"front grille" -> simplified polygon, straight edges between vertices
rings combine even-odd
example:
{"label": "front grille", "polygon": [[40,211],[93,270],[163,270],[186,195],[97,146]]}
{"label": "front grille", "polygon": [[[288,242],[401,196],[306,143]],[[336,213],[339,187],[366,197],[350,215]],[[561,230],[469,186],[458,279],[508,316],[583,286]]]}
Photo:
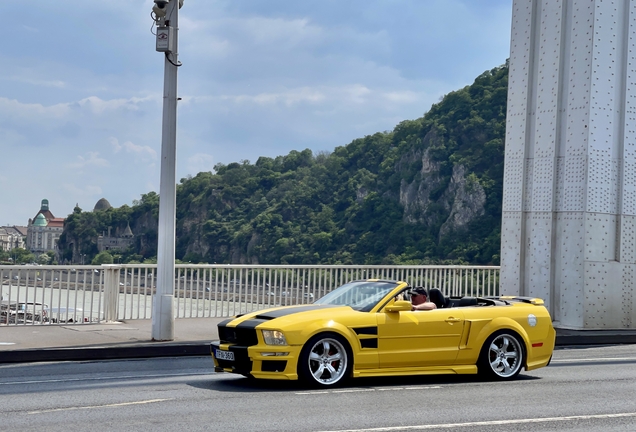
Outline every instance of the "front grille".
{"label": "front grille", "polygon": [[258,344],[258,340],[256,330],[252,328],[246,328],[228,327],[220,325],[218,327],[219,337],[222,343],[228,343],[243,346],[252,346]]}

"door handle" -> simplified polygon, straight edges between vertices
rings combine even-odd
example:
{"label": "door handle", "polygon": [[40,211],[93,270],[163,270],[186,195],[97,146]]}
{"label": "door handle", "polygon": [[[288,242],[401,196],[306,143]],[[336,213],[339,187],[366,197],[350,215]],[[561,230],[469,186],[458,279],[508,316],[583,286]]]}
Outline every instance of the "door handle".
{"label": "door handle", "polygon": [[445,320],[448,323],[456,323],[461,321],[461,319],[459,318],[450,317]]}

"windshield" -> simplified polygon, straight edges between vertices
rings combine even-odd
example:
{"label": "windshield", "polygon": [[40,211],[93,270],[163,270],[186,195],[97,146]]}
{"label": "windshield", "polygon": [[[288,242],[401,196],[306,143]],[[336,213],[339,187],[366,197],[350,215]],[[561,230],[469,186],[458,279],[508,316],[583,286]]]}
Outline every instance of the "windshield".
{"label": "windshield", "polygon": [[315,302],[317,304],[340,305],[349,306],[358,311],[369,311],[399,284],[395,282],[379,281],[355,281],[346,284],[336,289]]}

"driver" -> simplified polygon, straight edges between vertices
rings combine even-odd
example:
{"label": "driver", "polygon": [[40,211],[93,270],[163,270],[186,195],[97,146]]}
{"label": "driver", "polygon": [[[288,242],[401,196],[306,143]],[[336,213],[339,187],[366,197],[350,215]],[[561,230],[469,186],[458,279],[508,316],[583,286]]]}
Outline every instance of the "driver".
{"label": "driver", "polygon": [[437,308],[435,304],[429,301],[428,300],[428,294],[425,288],[420,287],[416,287],[410,291],[412,307],[412,310],[416,311],[423,310],[432,310]]}

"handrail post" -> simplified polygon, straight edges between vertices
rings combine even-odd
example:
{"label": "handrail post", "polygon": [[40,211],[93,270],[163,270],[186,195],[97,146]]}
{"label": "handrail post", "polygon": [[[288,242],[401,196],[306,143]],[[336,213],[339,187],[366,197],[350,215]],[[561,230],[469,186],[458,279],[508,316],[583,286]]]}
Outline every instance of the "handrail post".
{"label": "handrail post", "polygon": [[107,322],[112,322],[117,321],[119,305],[119,284],[121,265],[103,264],[102,267],[104,274],[104,320]]}

